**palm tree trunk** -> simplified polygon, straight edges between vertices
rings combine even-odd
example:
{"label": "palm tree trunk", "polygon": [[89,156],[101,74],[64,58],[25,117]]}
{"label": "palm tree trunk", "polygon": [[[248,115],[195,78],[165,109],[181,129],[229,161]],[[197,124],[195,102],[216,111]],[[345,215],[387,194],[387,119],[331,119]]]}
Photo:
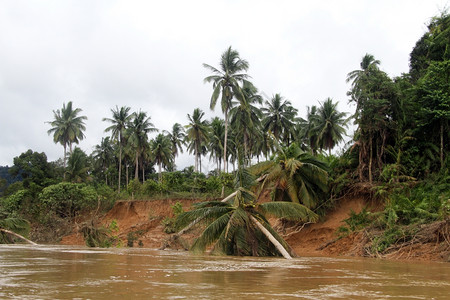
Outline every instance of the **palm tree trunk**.
{"label": "palm tree trunk", "polygon": [[158,175],[159,179],[159,183],[163,182],[162,181],[162,163],[160,160],[158,164],[159,168],[159,177]]}
{"label": "palm tree trunk", "polygon": [[195,154],[194,152],[195,158],[195,172],[198,172],[198,155],[197,146],[195,149]]}
{"label": "palm tree trunk", "polygon": [[21,235],[18,234],[12,231],[1,228],[0,227],[0,232],[4,232],[8,234],[10,234],[27,242],[30,244],[34,245],[38,245],[36,243],[30,240],[29,240]]}
{"label": "palm tree trunk", "polygon": [[64,150],[63,165],[64,170],[63,175],[63,180],[65,180],[66,166],[66,151],[67,145],[65,142],[64,146]]}
{"label": "palm tree trunk", "polygon": [[129,174],[128,170],[129,172],[129,166],[127,161],[126,166],[126,185],[128,188],[129,182]]}
{"label": "palm tree trunk", "polygon": [[445,121],[441,120],[440,125],[440,159],[441,169],[445,168],[444,167],[444,137],[443,139],[444,133],[444,122]]}
{"label": "palm tree trunk", "polygon": [[372,158],[373,152],[372,141],[372,137],[370,133],[369,135],[369,165],[368,169],[369,183],[372,183]]}
{"label": "palm tree trunk", "polygon": [[228,172],[227,171],[228,160],[227,159],[227,146],[228,128],[228,110],[225,110],[225,127],[224,144],[224,153],[223,157],[224,161],[224,173]]}
{"label": "palm tree trunk", "polygon": [[282,255],[284,258],[288,259],[292,259],[292,258],[286,250],[270,232],[254,217],[250,215],[251,216],[249,216],[251,220],[261,231],[269,240],[276,248]]}
{"label": "palm tree trunk", "polygon": [[138,175],[139,177],[138,172],[138,152],[136,151],[135,166],[135,179],[139,180],[138,179]]}
{"label": "palm tree trunk", "polygon": [[118,182],[118,194],[120,194],[121,182],[121,177],[122,161],[122,147],[123,146],[119,145],[119,164],[118,177],[119,175]]}

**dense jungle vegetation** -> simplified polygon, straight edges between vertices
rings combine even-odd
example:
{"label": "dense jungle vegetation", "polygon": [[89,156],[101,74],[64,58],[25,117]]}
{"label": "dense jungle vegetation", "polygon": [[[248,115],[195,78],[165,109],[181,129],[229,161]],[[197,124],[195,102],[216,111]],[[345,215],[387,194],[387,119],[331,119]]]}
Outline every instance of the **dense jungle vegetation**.
{"label": "dense jungle vegetation", "polygon": [[[412,234],[418,225],[448,218],[450,211],[449,141],[450,137],[450,14],[444,12],[430,20],[427,32],[419,39],[410,54],[410,72],[391,78],[382,70],[380,61],[371,54],[364,55],[358,68],[349,71],[346,79],[351,85],[347,100],[356,105],[353,113],[337,111],[337,101],[328,98],[310,107],[296,108],[278,92],[270,100],[262,97],[247,75],[251,64],[230,47],[223,52],[218,66],[203,64],[212,74],[203,80],[212,86],[211,110],[219,104],[224,117],[207,120],[204,111],[197,107],[169,131],[158,131],[146,111],[134,111],[128,106],[116,106],[104,117],[106,134],[89,155],[76,146],[85,136],[85,115],[69,101],[53,112],[55,117],[48,122],[48,133],[64,152],[61,160],[49,162],[45,154],[29,150],[15,157],[13,166],[0,166],[0,227],[27,236],[31,227],[55,228],[88,211],[106,211],[119,199],[189,198],[204,199],[193,211],[180,213],[177,223],[179,228],[202,219],[206,225],[204,233],[194,244],[194,248],[201,251],[211,245],[220,253],[244,255],[279,255],[282,250],[268,239],[261,226],[286,248],[282,239],[270,226],[266,217],[271,215],[298,222],[315,221],[343,197],[350,193],[362,193],[383,203],[384,210],[376,213],[363,212],[348,219],[348,228],[342,228],[343,233],[369,227],[383,229],[373,251],[381,252],[391,244]],[[184,151],[192,153],[195,159],[193,166],[178,171],[176,164],[178,154]],[[206,159],[215,162],[216,169],[207,174],[202,173],[201,161]],[[266,203],[257,202],[264,190],[269,191],[273,201]],[[0,231],[0,242],[13,242],[15,237]],[[350,140],[345,138],[351,121],[356,129]],[[339,144],[343,145],[347,141],[337,154],[330,152]],[[306,113],[306,118],[299,117],[299,109]],[[231,194],[225,202],[217,200]]]}

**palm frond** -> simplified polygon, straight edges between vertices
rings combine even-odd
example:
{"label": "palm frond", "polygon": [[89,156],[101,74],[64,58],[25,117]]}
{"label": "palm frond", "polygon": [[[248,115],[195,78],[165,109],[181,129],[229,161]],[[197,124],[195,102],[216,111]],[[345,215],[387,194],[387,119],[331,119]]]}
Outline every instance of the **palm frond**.
{"label": "palm frond", "polygon": [[304,205],[298,203],[279,201],[275,202],[269,202],[258,205],[258,210],[264,215],[270,215],[279,218],[284,218],[288,220],[297,221],[314,222],[318,220],[317,214],[312,211]]}

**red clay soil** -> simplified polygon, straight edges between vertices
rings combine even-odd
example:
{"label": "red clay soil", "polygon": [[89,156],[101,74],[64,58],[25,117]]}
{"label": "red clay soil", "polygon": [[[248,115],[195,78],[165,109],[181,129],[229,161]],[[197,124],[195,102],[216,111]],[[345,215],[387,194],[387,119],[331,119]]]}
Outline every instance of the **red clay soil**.
{"label": "red clay soil", "polygon": [[[362,232],[351,234],[341,239],[337,238],[336,232],[339,227],[346,224],[342,221],[348,218],[351,210],[358,214],[366,205],[373,210],[377,210],[376,205],[369,203],[362,197],[354,197],[338,201],[334,210],[326,215],[323,221],[313,224],[307,224],[284,230],[281,234],[298,256],[367,256],[368,254],[365,248],[369,241],[367,235]],[[101,219],[100,224],[106,227],[115,220],[119,228],[115,234],[123,241],[122,245],[127,245],[127,235],[131,232],[139,232],[138,240],[142,241],[143,247],[154,248],[159,248],[166,244],[170,238],[169,234],[164,233],[164,228],[161,222],[164,218],[173,216],[172,206],[178,201],[182,203],[184,209],[188,210],[195,201],[191,200],[153,200],[151,201],[118,201],[112,209]],[[396,259],[431,260],[449,261],[450,257],[448,222],[441,226],[446,230],[441,244],[431,243],[416,244],[395,251],[384,256],[385,258]],[[84,245],[84,240],[78,229],[74,229],[74,233],[62,239],[61,244],[72,245]],[[191,240],[193,235],[182,236],[184,239]]]}

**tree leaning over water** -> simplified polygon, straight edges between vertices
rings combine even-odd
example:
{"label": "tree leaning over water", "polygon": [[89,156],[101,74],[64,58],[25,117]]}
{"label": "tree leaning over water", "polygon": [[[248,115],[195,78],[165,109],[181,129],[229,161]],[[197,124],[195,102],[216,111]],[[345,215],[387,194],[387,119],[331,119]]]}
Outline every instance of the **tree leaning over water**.
{"label": "tree leaning over water", "polygon": [[67,106],[64,102],[62,110],[53,110],[54,120],[47,122],[53,127],[47,131],[48,135],[53,134],[53,139],[55,143],[60,143],[64,148],[64,156],[63,160],[64,162],[63,166],[66,167],[67,147],[68,145],[71,153],[73,143],[78,144],[80,140],[83,140],[85,136],[83,131],[87,130],[86,129],[84,121],[88,118],[85,116],[79,116],[79,114],[83,110],[79,108],[73,109],[72,106],[72,101],[68,101]]}
{"label": "tree leaning over water", "polygon": [[257,203],[254,193],[249,189],[255,182],[254,177],[244,169],[239,168],[236,180],[237,189],[233,197],[229,197],[226,201],[209,201],[194,204],[194,209],[178,216],[177,221],[178,228],[183,228],[189,225],[204,225],[205,227],[200,237],[195,240],[190,250],[203,253],[210,246],[212,253],[246,256],[277,256],[281,255],[290,260],[289,247],[283,239],[272,227],[266,217],[271,216],[296,221],[317,221],[318,216],[306,207],[298,203],[286,202],[277,202]]}

